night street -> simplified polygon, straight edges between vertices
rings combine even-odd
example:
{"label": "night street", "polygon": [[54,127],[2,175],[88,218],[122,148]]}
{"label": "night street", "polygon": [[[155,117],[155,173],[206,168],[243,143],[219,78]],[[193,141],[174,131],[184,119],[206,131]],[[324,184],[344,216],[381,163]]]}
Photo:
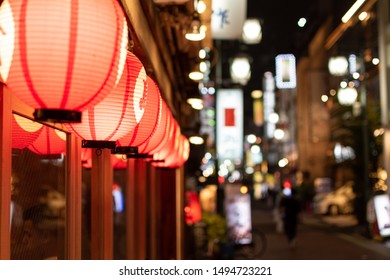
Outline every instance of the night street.
{"label": "night street", "polygon": [[283,233],[278,233],[274,222],[272,209],[263,202],[255,201],[253,207],[252,217],[254,229],[265,233],[267,241],[265,254],[259,259],[270,260],[301,260],[305,259],[318,260],[358,260],[362,259],[375,260],[390,260],[390,246],[384,242],[371,240],[359,234],[358,226],[351,226],[352,222],[352,218],[342,216],[333,218],[327,217],[316,217],[303,212],[301,222],[298,228],[296,248],[290,249]]}

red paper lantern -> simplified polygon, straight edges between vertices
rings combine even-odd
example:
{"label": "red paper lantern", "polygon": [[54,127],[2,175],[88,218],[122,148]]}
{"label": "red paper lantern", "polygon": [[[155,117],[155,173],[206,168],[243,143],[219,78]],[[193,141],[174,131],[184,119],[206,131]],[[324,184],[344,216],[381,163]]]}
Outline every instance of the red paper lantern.
{"label": "red paper lantern", "polygon": [[171,121],[171,114],[169,110],[167,105],[164,100],[162,100],[161,113],[161,119],[159,123],[158,123],[155,131],[151,137],[144,143],[139,146],[138,148],[138,152],[144,154],[152,154],[161,146],[163,146],[166,141],[166,137],[169,130],[170,125]]}
{"label": "red paper lantern", "polygon": [[41,133],[43,129],[43,125],[41,123],[33,121],[27,118],[20,116],[16,114],[13,114],[12,127],[12,148],[23,149],[30,145],[38,138]]}
{"label": "red paper lantern", "polygon": [[189,158],[190,150],[190,144],[188,139],[183,135],[182,136],[182,147],[183,149],[181,155],[181,160],[180,158],[179,166],[183,165],[188,159]]}
{"label": "red paper lantern", "polygon": [[202,217],[202,215],[198,194],[194,191],[187,191],[185,195],[186,199],[186,205],[184,209],[185,215],[185,220],[187,224],[194,224],[200,221]]}
{"label": "red paper lantern", "polygon": [[42,131],[40,135],[32,144],[28,146],[28,149],[39,155],[49,155],[66,154],[66,133],[57,129],[52,128],[47,126],[44,126]]}
{"label": "red paper lantern", "polygon": [[0,41],[2,65],[0,70],[1,78],[16,96],[36,110],[34,114],[36,119],[49,120],[61,122],[79,122],[82,111],[100,102],[113,88],[121,76],[126,55],[127,39],[128,30],[125,15],[122,8],[117,1],[101,0],[55,1],[42,1],[4,0],[0,8],[0,19],[2,31]]}
{"label": "red paper lantern", "polygon": [[145,106],[145,110],[142,118],[138,124],[126,135],[118,140],[117,143],[118,146],[139,146],[143,144],[149,140],[157,129],[157,127],[161,120],[162,108],[162,100],[159,89],[153,80],[147,75],[147,100]]}
{"label": "red paper lantern", "polygon": [[88,140],[115,141],[129,133],[140,121],[144,113],[145,109],[144,105],[147,100],[146,72],[140,60],[133,54],[129,52],[127,58],[123,74],[118,84],[108,95],[105,99],[98,104],[83,112],[82,122],[77,124],[65,124],[69,129],[83,139]]}
{"label": "red paper lantern", "polygon": [[[178,138],[177,136],[175,140],[176,141],[175,148],[171,150],[171,152],[162,160],[164,161],[156,161],[152,162],[152,165],[156,167],[174,168],[182,166],[188,159],[189,158],[190,146],[188,139],[185,136],[181,134]],[[157,153],[156,158],[160,157]]]}
{"label": "red paper lantern", "polygon": [[189,143],[185,136],[180,133],[180,127],[176,124],[174,135],[170,140],[168,145],[164,147],[158,152],[153,155],[152,165],[156,167],[160,167],[173,168],[179,167],[185,163],[188,158],[189,154]]}
{"label": "red paper lantern", "polygon": [[178,147],[178,141],[180,134],[180,128],[177,123],[172,117],[171,123],[171,127],[168,131],[167,136],[165,143],[166,144],[159,149],[159,150],[154,153],[153,158],[154,160],[158,161],[165,160],[167,156],[175,152],[175,151]]}
{"label": "red paper lantern", "polygon": [[165,160],[165,165],[166,163],[168,167],[174,168],[179,167],[184,164],[184,162],[187,160],[184,160],[184,152],[185,138],[183,135],[179,135],[178,138],[177,140],[176,138],[176,144],[175,149],[172,153],[167,156]]}

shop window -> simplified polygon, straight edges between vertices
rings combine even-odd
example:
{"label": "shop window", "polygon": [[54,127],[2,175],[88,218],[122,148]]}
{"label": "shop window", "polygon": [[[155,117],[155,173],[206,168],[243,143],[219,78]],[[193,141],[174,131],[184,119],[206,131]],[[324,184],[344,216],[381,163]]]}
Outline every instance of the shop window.
{"label": "shop window", "polygon": [[[65,185],[65,160],[66,134],[60,130],[33,122],[15,114],[12,126],[12,173],[11,188],[12,192],[11,203],[11,259],[39,260],[46,259],[64,259],[65,237],[65,218],[66,208]],[[21,124],[24,120],[38,126],[38,130],[32,129],[21,130]],[[58,135],[59,139],[55,139],[49,135]],[[52,144],[56,148],[49,149]],[[32,133],[37,135],[30,137]],[[43,139],[44,143],[38,143]]]}

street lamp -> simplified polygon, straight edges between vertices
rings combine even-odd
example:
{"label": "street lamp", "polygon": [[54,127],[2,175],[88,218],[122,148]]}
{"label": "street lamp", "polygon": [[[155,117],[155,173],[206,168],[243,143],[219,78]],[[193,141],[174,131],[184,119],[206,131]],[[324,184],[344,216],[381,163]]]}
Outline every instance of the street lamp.
{"label": "street lamp", "polygon": [[250,79],[251,77],[251,69],[249,57],[244,55],[239,55],[234,58],[231,64],[230,69],[230,74],[233,81],[239,83],[245,86]]}
{"label": "street lamp", "polygon": [[356,88],[352,87],[346,87],[344,88],[340,87],[337,93],[337,97],[340,104],[344,106],[348,106],[352,105],[356,102],[358,94]]}
{"label": "street lamp", "polygon": [[331,75],[336,76],[343,76],[347,74],[348,72],[348,61],[346,57],[342,56],[338,56],[334,57],[331,57],[328,62],[328,68]]}

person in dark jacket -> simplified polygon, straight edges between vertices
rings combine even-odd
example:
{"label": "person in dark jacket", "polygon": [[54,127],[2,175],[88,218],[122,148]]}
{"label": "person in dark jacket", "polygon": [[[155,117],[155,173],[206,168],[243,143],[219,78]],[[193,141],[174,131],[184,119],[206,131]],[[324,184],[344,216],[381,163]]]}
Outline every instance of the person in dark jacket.
{"label": "person in dark jacket", "polygon": [[286,189],[280,202],[280,210],[283,221],[284,232],[287,238],[290,248],[295,247],[297,231],[297,228],[299,220],[299,214],[301,210],[301,203],[299,199],[295,188],[289,190]]}

